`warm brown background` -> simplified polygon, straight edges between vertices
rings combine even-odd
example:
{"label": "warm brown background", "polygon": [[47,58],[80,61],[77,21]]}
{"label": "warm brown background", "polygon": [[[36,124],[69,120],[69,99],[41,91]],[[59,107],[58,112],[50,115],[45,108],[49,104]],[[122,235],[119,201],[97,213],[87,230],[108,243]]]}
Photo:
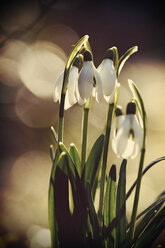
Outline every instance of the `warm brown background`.
{"label": "warm brown background", "polygon": [[[48,227],[47,212],[47,195],[49,178],[51,167],[51,162],[49,154],[49,145],[54,142],[49,128],[53,124],[57,129],[58,104],[52,102],[53,87],[58,74],[63,70],[66,59],[74,44],[85,34],[89,34],[89,40],[93,51],[95,65],[98,66],[102,59],[107,48],[116,45],[121,56],[131,46],[138,45],[140,51],[131,57],[121,73],[119,80],[121,87],[119,102],[125,108],[127,102],[131,96],[127,84],[127,78],[132,79],[138,86],[143,97],[148,116],[147,147],[145,166],[152,160],[165,154],[165,117],[164,113],[165,101],[165,85],[164,22],[163,9],[159,2],[152,3],[148,1],[87,1],[79,0],[40,1],[4,1],[1,6],[0,25],[1,23],[0,36],[1,45],[0,52],[0,136],[1,154],[0,167],[0,232],[4,235],[11,233],[20,233],[25,234],[31,225],[40,225],[44,227]],[[146,175],[143,181],[139,211],[146,207],[164,190],[165,172],[165,163],[161,162]],[[68,146],[72,141],[80,148],[81,117],[82,109],[78,105],[65,112],[65,142]],[[88,148],[90,148],[96,138],[103,131],[107,105],[103,100],[98,106],[94,100],[90,114],[89,122],[89,137]],[[127,171],[127,187],[129,187],[136,177],[138,158],[134,161],[129,160]],[[109,167],[114,162],[119,169],[121,159],[117,159],[110,147]],[[128,219],[130,215],[132,198],[128,202]]]}

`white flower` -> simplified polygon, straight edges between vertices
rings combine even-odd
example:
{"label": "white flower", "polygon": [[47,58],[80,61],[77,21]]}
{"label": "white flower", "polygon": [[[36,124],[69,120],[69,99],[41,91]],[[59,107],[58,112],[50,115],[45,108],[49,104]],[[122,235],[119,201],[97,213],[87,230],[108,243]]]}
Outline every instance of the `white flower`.
{"label": "white flower", "polygon": [[143,131],[141,126],[135,114],[136,112],[136,107],[135,103],[132,102],[127,105],[127,112],[126,116],[121,117],[123,116],[120,115],[116,117],[118,120],[118,126],[116,130],[115,128],[115,134],[113,130],[112,145],[112,147],[115,153],[119,156],[121,156],[126,159],[129,157],[134,158],[137,156],[141,149],[143,141]]}
{"label": "white flower", "polygon": [[[92,61],[92,57],[90,52],[89,51],[85,51],[84,56],[84,63],[82,69],[81,69],[78,81],[78,89],[76,95],[79,104],[83,104],[88,100],[91,95],[95,97],[98,102],[101,100],[102,94],[102,82],[101,78]],[[79,93],[78,97],[77,94],[77,93]]]}
{"label": "white flower", "polygon": [[[75,94],[76,94],[76,89],[78,81],[78,75],[79,58],[77,57],[74,62],[70,70],[68,80],[68,84],[66,92],[65,101],[64,109],[66,110],[76,103],[77,101]],[[55,86],[54,96],[54,100],[55,102],[59,101],[60,102],[61,97],[61,93],[63,82],[64,72],[62,72],[56,81]]]}
{"label": "white flower", "polygon": [[115,70],[113,63],[113,57],[114,55],[112,50],[110,49],[108,49],[106,53],[105,57],[101,63],[98,68],[98,71],[101,77],[103,84],[103,91],[104,97],[107,102],[109,102],[113,100],[114,94],[116,88],[117,82],[117,78]]}

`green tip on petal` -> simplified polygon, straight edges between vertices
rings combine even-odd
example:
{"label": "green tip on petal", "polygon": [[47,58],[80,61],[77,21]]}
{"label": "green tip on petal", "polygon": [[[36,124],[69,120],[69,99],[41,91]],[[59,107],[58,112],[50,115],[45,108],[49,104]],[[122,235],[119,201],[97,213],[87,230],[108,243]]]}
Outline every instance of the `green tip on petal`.
{"label": "green tip on petal", "polygon": [[84,54],[84,61],[92,61],[92,53],[91,55],[90,51],[86,50]]}
{"label": "green tip on petal", "polygon": [[135,114],[136,112],[136,104],[133,102],[129,102],[131,103],[128,103],[127,107],[126,114]]}
{"label": "green tip on petal", "polygon": [[109,59],[114,60],[115,54],[114,55],[114,50],[110,48],[110,49],[107,50],[105,55],[104,59]]}
{"label": "green tip on petal", "polygon": [[109,175],[112,180],[116,182],[116,166],[114,163],[111,167],[109,174]]}
{"label": "green tip on petal", "polygon": [[115,111],[116,118],[117,117],[123,115],[123,113],[121,107],[117,107]]}

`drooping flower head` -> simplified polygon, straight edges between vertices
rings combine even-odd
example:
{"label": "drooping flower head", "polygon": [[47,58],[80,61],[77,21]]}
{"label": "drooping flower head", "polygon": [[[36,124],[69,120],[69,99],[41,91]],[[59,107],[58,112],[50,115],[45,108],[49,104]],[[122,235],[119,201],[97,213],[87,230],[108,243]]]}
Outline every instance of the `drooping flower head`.
{"label": "drooping flower head", "polygon": [[99,66],[98,69],[98,71],[101,77],[103,84],[103,94],[106,101],[109,102],[113,100],[114,94],[116,88],[117,82],[117,78],[115,70],[113,61],[114,59],[114,53],[113,49],[108,49],[106,52],[105,56],[103,60]]}
{"label": "drooping flower head", "polygon": [[102,94],[102,81],[100,76],[94,65],[90,51],[86,50],[84,54],[84,63],[79,75],[78,82],[78,90],[79,96],[77,100],[78,100],[79,104],[84,104],[89,98],[92,94],[95,97],[98,102],[101,100]]}
{"label": "drooping flower head", "polygon": [[[69,73],[68,82],[65,99],[65,104],[64,109],[66,110],[75,104],[77,101],[75,94],[78,81],[79,71],[79,67],[81,60],[80,56],[76,57],[71,68]],[[60,102],[62,88],[64,75],[64,73],[63,71],[57,79],[55,84],[54,99],[55,102],[59,101]]]}
{"label": "drooping flower head", "polygon": [[134,102],[130,102],[127,106],[126,114],[127,115],[123,116],[121,111],[116,111],[116,119],[113,128],[112,147],[114,151],[117,155],[122,157],[126,159],[129,157],[134,158],[137,156],[141,149],[143,140],[143,131],[141,126],[137,118],[136,113],[136,105]]}

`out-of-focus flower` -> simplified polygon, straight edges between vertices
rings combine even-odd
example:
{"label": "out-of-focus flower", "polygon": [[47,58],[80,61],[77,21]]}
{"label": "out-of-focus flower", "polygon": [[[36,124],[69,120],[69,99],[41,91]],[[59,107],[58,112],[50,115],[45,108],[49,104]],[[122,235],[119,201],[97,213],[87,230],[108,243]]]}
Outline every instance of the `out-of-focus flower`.
{"label": "out-of-focus flower", "polygon": [[134,102],[130,102],[127,106],[126,116],[123,116],[121,111],[117,107],[116,112],[116,119],[113,124],[112,139],[112,147],[114,151],[117,155],[122,157],[126,159],[129,157],[134,158],[137,156],[141,149],[143,140],[143,131],[141,126],[137,118],[136,113],[136,106]]}
{"label": "out-of-focus flower", "polygon": [[[77,56],[70,70],[68,80],[68,84],[65,99],[65,104],[64,109],[66,110],[75,104],[77,101],[75,94],[78,81],[78,71],[80,60],[79,56],[78,58]],[[64,75],[64,72],[62,72],[56,81],[55,85],[54,100],[55,102],[59,100],[60,103],[60,101],[62,88]]]}
{"label": "out-of-focus flower", "polygon": [[111,102],[113,101],[115,91],[117,84],[117,78],[113,62],[114,53],[113,52],[111,49],[108,49],[106,52],[105,56],[103,60],[97,69],[101,77],[103,84],[103,92],[105,100],[110,103]]}
{"label": "out-of-focus flower", "polygon": [[84,63],[82,69],[81,69],[78,81],[78,91],[80,96],[81,97],[77,99],[79,103],[80,104],[84,103],[88,100],[91,95],[96,98],[97,103],[98,102],[101,100],[102,94],[102,81],[100,76],[97,70],[94,65],[92,60],[92,56],[90,52],[89,51],[85,51],[84,56]]}

